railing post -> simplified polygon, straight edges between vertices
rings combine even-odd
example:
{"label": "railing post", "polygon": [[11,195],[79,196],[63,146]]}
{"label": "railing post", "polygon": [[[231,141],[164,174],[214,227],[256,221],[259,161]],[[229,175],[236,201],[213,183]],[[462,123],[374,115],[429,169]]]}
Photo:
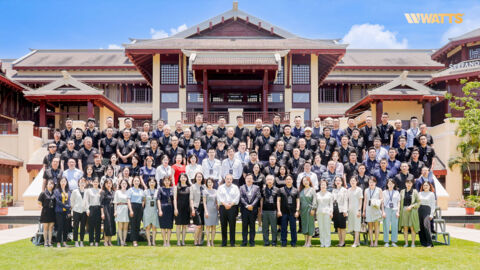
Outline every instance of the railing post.
{"label": "railing post", "polygon": [[228,118],[230,125],[234,125],[235,122],[236,124],[236,117],[238,116],[242,116],[243,114],[243,108],[229,108],[228,111]]}

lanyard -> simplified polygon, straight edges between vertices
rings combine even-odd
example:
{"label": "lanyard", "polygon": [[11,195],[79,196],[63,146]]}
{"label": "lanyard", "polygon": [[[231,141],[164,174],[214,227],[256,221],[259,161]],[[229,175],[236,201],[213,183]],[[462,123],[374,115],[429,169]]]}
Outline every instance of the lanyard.
{"label": "lanyard", "polygon": [[209,159],[208,161],[207,159],[208,166],[209,164],[210,169],[213,169],[214,164],[215,166],[215,161],[213,162],[213,166],[212,164]]}
{"label": "lanyard", "polygon": [[373,191],[373,193],[372,193],[370,188],[369,193],[370,196],[369,197],[371,200],[374,194],[375,196],[376,189],[376,187]]}
{"label": "lanyard", "polygon": [[389,190],[388,194],[389,192],[389,202],[392,202],[393,198],[393,194],[394,192],[392,189],[391,193]]}
{"label": "lanyard", "polygon": [[168,170],[168,166],[166,169],[165,166],[162,166],[162,168],[164,171],[166,176],[170,175],[169,174],[167,170]]}
{"label": "lanyard", "polygon": [[234,161],[232,162],[231,163],[229,158],[228,161],[228,162],[230,169],[233,169]]}
{"label": "lanyard", "polygon": [[246,153],[242,153],[240,152],[239,154],[242,160],[242,164],[245,160]]}

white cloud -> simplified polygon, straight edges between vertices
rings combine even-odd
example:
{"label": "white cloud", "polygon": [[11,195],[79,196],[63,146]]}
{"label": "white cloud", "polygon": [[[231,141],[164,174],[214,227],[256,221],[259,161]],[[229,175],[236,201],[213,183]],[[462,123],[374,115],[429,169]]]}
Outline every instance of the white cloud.
{"label": "white cloud", "polygon": [[119,45],[115,44],[109,44],[108,47],[108,49],[122,49],[123,47]]}
{"label": "white cloud", "polygon": [[453,23],[441,37],[441,44],[442,46],[448,43],[448,39],[456,37],[464,34],[480,27],[480,17],[477,16],[480,11],[480,7],[474,7],[464,14],[463,18],[463,22],[459,24]]}
{"label": "white cloud", "polygon": [[343,38],[343,43],[349,44],[349,48],[374,49],[404,49],[408,47],[408,40],[404,38],[401,41],[397,40],[397,33],[385,29],[384,25],[366,23],[359,25],[353,25],[347,34]]}
{"label": "white cloud", "polygon": [[163,29],[157,30],[153,28],[150,28],[150,32],[152,39],[158,39],[165,38],[169,36],[174,35],[187,29],[187,25],[186,24],[182,24],[176,28],[171,28],[170,30],[170,34],[168,33],[164,30]]}

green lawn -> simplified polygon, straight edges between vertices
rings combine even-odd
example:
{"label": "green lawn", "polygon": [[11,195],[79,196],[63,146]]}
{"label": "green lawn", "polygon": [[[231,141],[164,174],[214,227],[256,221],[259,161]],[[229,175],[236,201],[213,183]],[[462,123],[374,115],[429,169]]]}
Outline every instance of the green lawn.
{"label": "green lawn", "polygon": [[[417,240],[417,248],[371,248],[362,246],[358,248],[344,247],[319,248],[319,239],[313,239],[314,248],[303,248],[303,235],[299,235],[299,241],[296,248],[288,247],[262,247],[261,235],[257,234],[257,247],[219,247],[221,235],[217,232],[216,243],[217,247],[192,247],[191,233],[186,235],[190,238],[185,247],[177,247],[173,236],[171,248],[141,246],[136,248],[132,247],[117,247],[53,248],[34,247],[29,240],[23,240],[8,244],[0,245],[0,269],[113,269],[219,269],[316,269],[346,267],[343,269],[423,269],[480,269],[480,244],[453,238],[450,246],[438,245],[430,249],[420,247]],[[337,236],[333,235],[332,245],[337,245]],[[347,246],[352,244],[351,236],[347,236],[348,240]],[[237,244],[240,244],[241,235],[237,233]],[[157,245],[161,245],[160,236],[157,235]],[[399,245],[403,245],[403,236],[400,236]]]}

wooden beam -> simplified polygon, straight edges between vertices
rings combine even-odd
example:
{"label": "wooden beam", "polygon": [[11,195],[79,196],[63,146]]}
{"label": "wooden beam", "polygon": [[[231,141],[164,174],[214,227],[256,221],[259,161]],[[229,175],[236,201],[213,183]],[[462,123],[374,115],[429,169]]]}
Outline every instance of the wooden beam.
{"label": "wooden beam", "polygon": [[87,118],[93,118],[95,117],[94,112],[94,107],[92,99],[91,101],[90,99],[87,103]]}
{"label": "wooden beam", "polygon": [[205,118],[208,112],[209,99],[208,92],[208,77],[207,70],[203,70],[203,113]]}
{"label": "wooden beam", "polygon": [[263,119],[266,120],[268,115],[268,70],[264,70],[263,84],[262,95],[262,103]]}
{"label": "wooden beam", "polygon": [[42,127],[46,127],[46,103],[43,99],[40,103],[39,114],[39,126]]}
{"label": "wooden beam", "polygon": [[211,86],[259,86],[259,87],[263,85],[263,80],[209,80],[208,85]]}

